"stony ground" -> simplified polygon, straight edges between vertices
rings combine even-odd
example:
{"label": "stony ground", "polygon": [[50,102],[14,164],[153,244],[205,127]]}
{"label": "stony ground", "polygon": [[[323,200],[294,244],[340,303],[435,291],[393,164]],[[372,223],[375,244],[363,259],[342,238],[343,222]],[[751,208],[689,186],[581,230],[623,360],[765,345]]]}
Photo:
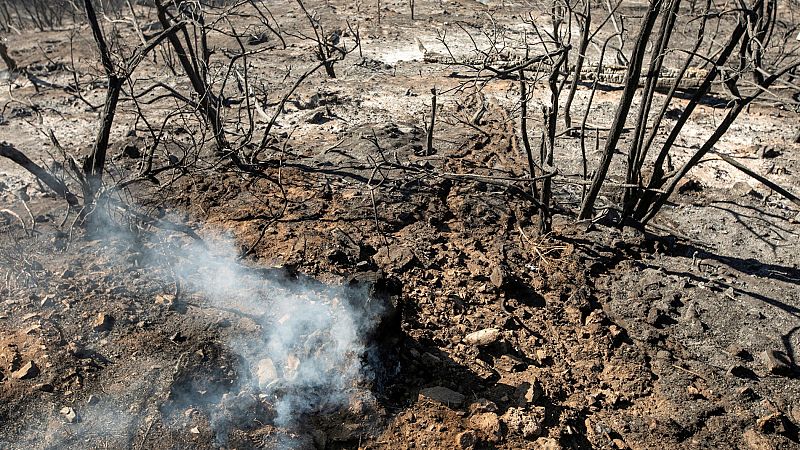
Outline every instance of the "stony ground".
{"label": "stony ground", "polygon": [[[266,171],[273,181],[255,179],[235,169],[199,164],[191,172],[165,171],[158,186],[137,187],[127,200],[140,211],[194,228],[205,244],[185,234],[126,220],[110,209],[106,226],[90,231],[74,225],[63,204],[12,163],[2,160],[0,234],[0,448],[634,448],[800,448],[800,376],[796,356],[800,343],[800,226],[797,207],[713,157],[695,170],[662,214],[645,231],[574,221],[581,188],[565,179],[556,183],[557,212],[552,235],[540,236],[526,200],[515,187],[496,182],[498,176],[521,177],[526,163],[514,133],[515,84],[497,81],[478,94],[456,90],[464,81],[452,68],[425,64],[416,39],[436,50],[437,30],[450,29],[452,48],[467,50],[470,43],[451,24],[484,18],[480,4],[464,1],[420,5],[415,23],[406,18],[406,2],[386,2],[380,25],[372,13],[336,1],[326,15],[344,14],[362,21],[363,55],[352,54],[338,66],[337,80],[316,74],[299,90],[278,122],[287,144],[268,156],[282,164]],[[62,145],[79,156],[87,153],[97,115],[61,90],[36,91],[24,84],[3,90],[1,136],[38,161],[60,160],[44,131],[53,129]],[[800,144],[793,142],[798,116],[774,105],[760,104],[743,116],[718,148],[789,188],[800,186]],[[69,61],[69,31],[9,35],[9,46],[23,64]],[[114,131],[113,178],[122,179],[134,171],[148,138],[124,107]],[[286,65],[311,65],[311,47],[298,41],[255,64],[276,102]],[[688,151],[708,133],[724,111],[710,104],[703,106],[680,143]],[[434,155],[424,155],[425,121],[433,85],[440,89],[441,121]],[[556,164],[563,175],[579,174],[578,142],[565,134],[557,143]],[[619,92],[612,89],[597,92],[595,123],[609,123]],[[276,2],[275,11],[289,30],[304,23],[290,2]],[[484,102],[489,106],[477,129],[463,124]],[[91,62],[90,42],[77,38],[78,53]],[[100,103],[104,90],[99,86],[84,93],[89,102]],[[55,69],[47,79],[64,82],[72,75]],[[589,89],[579,89],[575,108],[585,103]],[[514,10],[500,21],[514,30]],[[166,72],[147,66],[148,73],[170,79]],[[185,130],[175,130],[177,144],[188,138]],[[219,47],[234,46],[220,37]]]}

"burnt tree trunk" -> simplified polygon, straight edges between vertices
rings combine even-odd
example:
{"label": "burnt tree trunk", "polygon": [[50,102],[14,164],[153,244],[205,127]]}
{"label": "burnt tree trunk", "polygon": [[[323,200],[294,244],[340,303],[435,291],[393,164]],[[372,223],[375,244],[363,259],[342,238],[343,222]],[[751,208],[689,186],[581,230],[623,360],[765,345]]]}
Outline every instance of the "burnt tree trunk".
{"label": "burnt tree trunk", "polygon": [[594,205],[607,174],[624,127],[638,84],[641,75],[643,59],[652,30],[662,5],[662,0],[656,0],[649,8],[643,20],[625,77],[623,93],[607,138],[600,163],[585,197],[579,215],[579,219],[588,219],[592,216]]}

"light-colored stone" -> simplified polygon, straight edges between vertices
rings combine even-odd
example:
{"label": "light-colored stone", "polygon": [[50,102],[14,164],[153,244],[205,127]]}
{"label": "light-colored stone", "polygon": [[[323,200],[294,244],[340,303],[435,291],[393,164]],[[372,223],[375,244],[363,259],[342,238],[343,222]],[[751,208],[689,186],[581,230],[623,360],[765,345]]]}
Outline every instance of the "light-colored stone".
{"label": "light-colored stone", "polygon": [[162,305],[168,308],[172,308],[174,305],[177,296],[170,294],[159,294],[155,296],[154,304],[158,305]]}
{"label": "light-colored stone", "polygon": [[101,312],[94,318],[92,322],[92,326],[93,330],[97,332],[108,331],[112,328],[114,320],[113,316],[105,313]]}
{"label": "light-colored stone", "polygon": [[542,425],[544,420],[545,408],[541,407],[535,407],[529,412],[521,408],[510,407],[502,417],[503,421],[510,432],[520,434],[527,439],[533,439],[539,436],[542,431]]}
{"label": "light-colored stone", "polygon": [[277,370],[271,358],[265,358],[260,360],[257,364],[256,370],[256,374],[258,385],[262,389],[266,387],[271,383],[278,378]]}
{"label": "light-colored stone", "polygon": [[74,423],[77,419],[77,415],[73,408],[65,406],[60,411],[60,413],[68,423]]}
{"label": "light-colored stone", "polygon": [[37,366],[32,360],[23,365],[17,370],[11,373],[11,378],[22,380],[34,378],[38,375],[39,371]]}
{"label": "light-colored stone", "polygon": [[494,343],[500,338],[501,334],[500,330],[496,328],[486,328],[466,335],[463,340],[466,344],[474,346],[485,346]]}
{"label": "light-colored stone", "polygon": [[492,412],[488,412],[486,413],[481,413],[473,415],[469,418],[469,423],[472,428],[480,433],[487,442],[497,442],[502,438],[500,421],[497,414]]}

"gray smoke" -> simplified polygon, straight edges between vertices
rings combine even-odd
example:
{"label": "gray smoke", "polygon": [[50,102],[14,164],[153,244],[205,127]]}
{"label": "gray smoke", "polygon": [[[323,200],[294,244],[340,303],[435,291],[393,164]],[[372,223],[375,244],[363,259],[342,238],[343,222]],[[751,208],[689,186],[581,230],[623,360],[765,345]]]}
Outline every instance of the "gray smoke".
{"label": "gray smoke", "polygon": [[[243,375],[236,389],[246,392],[254,392],[274,409],[274,426],[290,429],[296,426],[304,415],[312,413],[328,413],[347,406],[354,395],[369,394],[362,387],[367,375],[362,365],[362,356],[366,349],[363,337],[375,324],[380,309],[362,307],[369,302],[366,289],[327,285],[311,280],[288,279],[274,274],[270,275],[242,266],[236,259],[236,251],[230,240],[220,240],[206,245],[192,244],[181,249],[174,268],[177,275],[216,307],[245,314],[256,321],[260,327],[259,332],[246,334],[227,343],[244,361]],[[218,420],[218,435],[224,435],[228,420]]]}
{"label": "gray smoke", "polygon": [[[117,358],[112,369],[131,375],[130,383],[103,388],[98,403],[75,405],[76,419],[67,424],[56,404],[51,415],[29,423],[26,435],[0,437],[0,448],[9,443],[12,448],[91,448],[99,442],[132,443],[155,422],[160,426],[183,434],[196,432],[186,419],[188,410],[201,410],[209,419],[211,435],[222,445],[232,429],[249,427],[256,421],[274,426],[279,434],[275,442],[278,447],[289,448],[296,444],[296,431],[304,426],[308,415],[333,413],[345,409],[354,401],[375,401],[368,387],[370,375],[362,363],[366,348],[365,337],[381,317],[381,309],[370,302],[366,287],[356,288],[324,284],[308,278],[290,278],[279,271],[244,266],[237,258],[237,250],[232,239],[223,237],[209,240],[202,244],[181,237],[173,236],[147,245],[150,249],[141,262],[147,276],[159,278],[156,283],[167,287],[176,281],[181,287],[176,303],[188,303],[185,314],[209,317],[208,312],[216,310],[229,317],[241,317],[254,326],[238,327],[235,321],[221,333],[221,347],[237,355],[235,375],[220,391],[213,393],[189,392],[181,404],[170,404],[168,391],[181,388],[179,379],[170,384],[174,362],[131,358]],[[102,238],[129,242],[129,246],[144,247],[143,243],[117,231]]]}

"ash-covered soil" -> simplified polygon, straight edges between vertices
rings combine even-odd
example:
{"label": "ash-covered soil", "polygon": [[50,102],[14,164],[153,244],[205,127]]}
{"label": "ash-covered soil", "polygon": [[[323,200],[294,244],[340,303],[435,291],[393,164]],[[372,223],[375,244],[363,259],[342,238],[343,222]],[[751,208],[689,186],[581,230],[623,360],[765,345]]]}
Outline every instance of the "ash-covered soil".
{"label": "ash-covered soil", "polygon": [[[556,180],[554,232],[542,237],[524,190],[505,179],[524,177],[527,163],[515,133],[517,83],[497,80],[478,92],[457,89],[465,80],[454,68],[424,62],[419,44],[441,52],[437,36],[446,29],[452,51],[469,51],[470,40],[455,23],[476,25],[485,20],[486,5],[466,1],[417,3],[417,20],[409,21],[406,2],[384,2],[380,25],[367,5],[314,2],[325,20],[359,20],[363,49],[338,64],[336,80],[316,72],[295,92],[276,124],[283,145],[268,150],[266,177],[258,178],[200,155],[190,171],[177,168],[159,174],[155,183],[136,184],[125,201],[139,212],[194,229],[198,236],[130,220],[118,209],[104,210],[104,225],[88,230],[77,225],[65,206],[8,159],[0,164],[0,290],[0,448],[278,448],[383,449],[412,448],[673,449],[695,448],[800,449],[800,267],[800,217],[796,206],[713,156],[692,171],[667,208],[644,230],[575,221],[582,186],[570,182],[581,172],[579,142],[566,133],[557,140],[555,160],[563,181]],[[98,115],[66,92],[18,83],[3,88],[0,136],[47,167],[61,158],[46,134],[50,129],[76,158],[88,153]],[[800,185],[800,150],[797,115],[774,104],[755,104],[717,147],[794,192]],[[85,26],[76,36],[69,30],[7,36],[9,49],[21,64],[70,62],[70,39],[84,71],[97,63]],[[313,63],[313,44],[292,39],[285,50],[273,39],[266,42],[268,58],[253,59],[252,68],[274,108],[290,83]],[[133,178],[150,138],[124,102],[112,133],[113,151],[109,179],[119,182]],[[725,110],[711,100],[702,106],[679,141],[688,155],[713,129]],[[592,124],[609,125],[620,93],[612,86],[595,94]],[[440,91],[434,155],[424,153],[431,87]],[[271,6],[286,30],[302,30],[306,20],[291,1]],[[523,5],[498,8],[495,21],[514,33]],[[156,157],[169,163],[191,139],[193,130],[174,129],[170,153]],[[178,87],[188,83],[147,61],[142,73]],[[55,83],[67,83],[73,75],[56,67],[42,76]],[[82,92],[89,103],[101,104],[105,90],[99,84]],[[236,48],[234,41],[218,35],[212,46],[219,51]],[[590,90],[579,88],[574,108],[585,106]],[[546,102],[546,88],[539,88],[531,102]],[[612,168],[612,178],[624,172],[620,155]],[[477,127],[468,119],[485,107]],[[621,193],[609,188],[602,195],[615,200]],[[590,151],[590,168],[600,156]]]}

